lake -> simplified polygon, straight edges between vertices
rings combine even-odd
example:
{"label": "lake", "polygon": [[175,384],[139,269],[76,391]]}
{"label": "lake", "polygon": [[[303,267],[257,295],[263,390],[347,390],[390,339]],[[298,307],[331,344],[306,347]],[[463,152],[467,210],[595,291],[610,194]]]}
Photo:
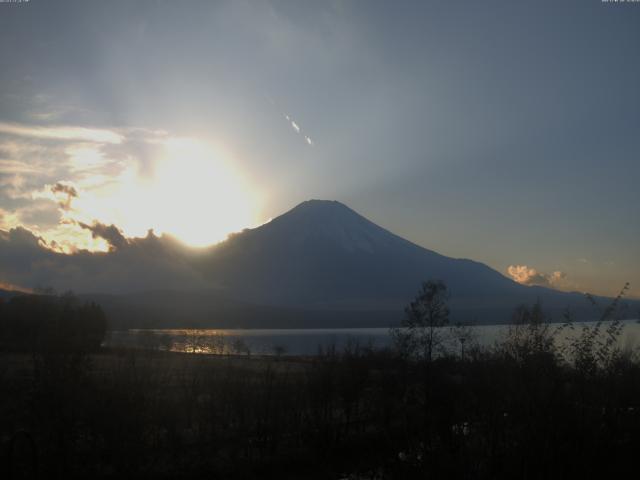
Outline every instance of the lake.
{"label": "lake", "polygon": [[[126,347],[171,350],[169,351],[211,354],[246,353],[261,355],[314,355],[321,348],[325,349],[334,346],[340,350],[350,343],[357,343],[362,346],[370,346],[374,348],[383,348],[392,345],[388,328],[353,328],[331,329],[167,329],[145,330],[121,330],[108,332],[104,345],[110,347]],[[475,342],[481,346],[487,347],[504,338],[509,328],[509,325],[484,325],[470,327]],[[622,349],[635,349],[640,343],[640,323],[636,320],[625,320],[623,330],[617,342]],[[557,337],[557,342],[566,342],[568,338],[580,331],[582,323],[575,323],[573,331],[563,330]],[[460,346],[451,335],[449,326],[439,329],[441,335],[448,338],[449,348],[456,349]],[[561,324],[551,324],[552,330]],[[591,327],[591,321],[583,324]]]}

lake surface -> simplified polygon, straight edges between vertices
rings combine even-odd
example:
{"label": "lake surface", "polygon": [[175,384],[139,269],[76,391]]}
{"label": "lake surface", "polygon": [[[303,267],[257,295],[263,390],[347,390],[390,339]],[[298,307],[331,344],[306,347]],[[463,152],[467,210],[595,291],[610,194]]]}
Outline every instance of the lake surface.
{"label": "lake surface", "polygon": [[[346,328],[344,329],[186,329],[124,330],[108,332],[104,345],[112,347],[126,347],[167,350],[181,352],[212,354],[247,353],[262,355],[314,355],[321,349],[334,347],[339,351],[349,344],[357,344],[374,348],[384,348],[391,345],[391,339],[388,328]],[[470,327],[475,342],[481,346],[488,347],[504,338],[509,329],[509,325],[486,325]],[[622,349],[636,349],[640,344],[640,323],[636,320],[625,320],[623,330],[617,342]],[[575,323],[573,331],[565,329],[557,335],[557,342],[562,343],[581,330],[582,325],[592,326],[591,321],[583,324]],[[438,330],[450,348],[457,350],[459,345],[448,326]],[[550,324],[551,329],[558,328],[561,324]]]}

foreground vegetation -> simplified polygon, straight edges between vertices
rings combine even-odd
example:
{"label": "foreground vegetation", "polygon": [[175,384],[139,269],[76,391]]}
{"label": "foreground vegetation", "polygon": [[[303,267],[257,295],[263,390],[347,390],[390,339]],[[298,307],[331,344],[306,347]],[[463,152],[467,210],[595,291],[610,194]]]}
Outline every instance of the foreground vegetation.
{"label": "foreground vegetation", "polygon": [[[376,351],[352,343],[340,352],[330,348],[308,358],[179,354],[160,351],[91,349],[72,341],[63,348],[33,347],[28,353],[4,351],[0,365],[0,439],[7,478],[138,478],[389,478],[517,478],[618,477],[634,469],[640,440],[640,364],[635,351],[619,351],[611,340],[617,333],[610,308],[603,311],[603,322],[583,329],[580,325],[574,341],[561,350],[553,340],[559,327],[547,323],[540,305],[518,309],[509,335],[491,349],[479,350],[464,327],[453,328],[452,334],[462,348],[454,353],[434,352],[443,340],[429,329],[429,322],[446,323],[446,307],[439,305],[430,318],[424,315],[430,304],[415,305],[410,336],[399,336],[395,349]],[[428,284],[421,293],[433,293],[439,303],[443,290]]]}

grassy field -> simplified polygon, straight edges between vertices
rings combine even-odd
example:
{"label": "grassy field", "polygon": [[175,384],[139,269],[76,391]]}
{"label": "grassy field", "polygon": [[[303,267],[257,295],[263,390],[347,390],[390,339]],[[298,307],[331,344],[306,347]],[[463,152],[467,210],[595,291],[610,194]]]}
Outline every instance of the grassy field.
{"label": "grassy field", "polygon": [[293,358],[200,355],[136,350],[114,350],[91,354],[28,354],[6,353],[1,355],[0,429],[3,459],[12,478],[77,478],[355,478],[565,478],[576,474],[612,476],[633,465],[640,434],[640,368],[633,358],[621,356],[589,373],[560,360],[554,352],[531,352],[520,359],[504,350],[469,352],[465,360],[447,357],[428,362],[408,359],[390,351],[374,351],[353,345],[339,352],[330,349],[317,356]]}

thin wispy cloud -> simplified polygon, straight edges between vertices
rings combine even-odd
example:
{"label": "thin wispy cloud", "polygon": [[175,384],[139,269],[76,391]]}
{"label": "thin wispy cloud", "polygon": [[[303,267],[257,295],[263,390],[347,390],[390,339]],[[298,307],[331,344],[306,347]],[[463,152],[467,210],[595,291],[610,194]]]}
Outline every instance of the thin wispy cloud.
{"label": "thin wispy cloud", "polygon": [[0,159],[0,172],[7,174],[14,174],[37,173],[38,169],[24,162],[16,160],[10,160]]}
{"label": "thin wispy cloud", "polygon": [[120,144],[124,139],[123,135],[111,130],[80,127],[59,126],[53,127],[48,127],[7,123],[0,123],[0,133],[19,136],[46,139],[85,141],[99,143]]}

